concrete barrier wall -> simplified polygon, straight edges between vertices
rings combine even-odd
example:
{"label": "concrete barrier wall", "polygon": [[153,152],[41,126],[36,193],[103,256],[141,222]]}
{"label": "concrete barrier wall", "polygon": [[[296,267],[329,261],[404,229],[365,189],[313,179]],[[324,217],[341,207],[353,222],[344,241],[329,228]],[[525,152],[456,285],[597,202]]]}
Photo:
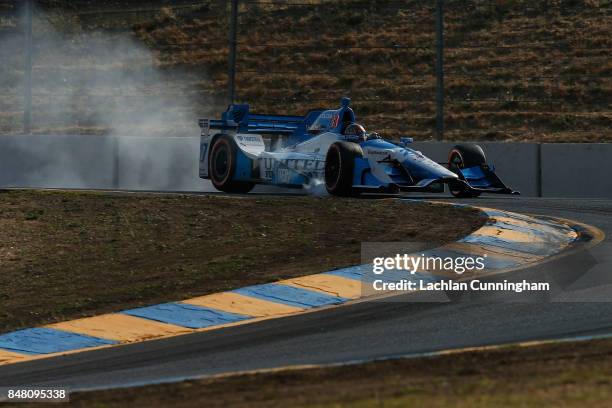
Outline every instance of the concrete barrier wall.
{"label": "concrete barrier wall", "polygon": [[542,144],[542,151],[542,195],[548,197],[585,197],[590,198],[605,197],[612,198],[612,143],[610,144]]}
{"label": "concrete barrier wall", "polygon": [[[199,137],[121,137],[62,135],[16,135],[12,136],[0,136],[0,187],[90,188],[111,189],[179,191],[213,191],[209,182],[198,178]],[[505,182],[526,196],[567,197],[612,197],[612,144],[551,144],[482,142],[488,161],[494,164],[498,173]],[[411,146],[437,161],[445,163],[449,150],[455,143],[419,142]]]}
{"label": "concrete barrier wall", "polygon": [[15,136],[0,136],[0,186],[4,187],[77,188],[112,188],[114,175],[113,138],[75,135],[17,135]]}
{"label": "concrete barrier wall", "polygon": [[210,182],[198,178],[199,137],[181,138],[161,138],[60,135],[13,135],[0,137],[0,187],[73,188],[190,191],[213,191]]}

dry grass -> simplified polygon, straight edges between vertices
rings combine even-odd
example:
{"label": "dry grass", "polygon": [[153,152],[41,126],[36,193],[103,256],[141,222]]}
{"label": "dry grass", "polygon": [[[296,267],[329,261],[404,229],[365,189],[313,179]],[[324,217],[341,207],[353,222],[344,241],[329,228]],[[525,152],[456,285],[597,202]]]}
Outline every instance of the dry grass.
{"label": "dry grass", "polygon": [[[515,0],[448,2],[446,13],[446,125],[449,139],[570,141],[612,141],[612,66],[610,37],[612,6],[608,0],[559,0],[543,3]],[[320,106],[335,106],[342,95],[352,95],[358,118],[369,127],[391,137],[408,134],[424,140],[433,136],[435,104],[434,51],[434,17],[431,2],[411,0],[399,9],[396,3],[373,0],[344,0],[340,1],[308,1],[315,6],[295,7],[243,4],[240,15],[238,77],[237,89],[240,100],[251,104],[256,111],[296,114]],[[228,1],[213,0],[197,6],[182,7],[183,2],[175,2],[176,8],[158,7],[166,2],[103,2],[54,0],[47,3],[49,12],[65,15],[67,30],[72,30],[76,20],[70,17],[75,10],[132,10],[145,7],[146,13],[86,14],[78,15],[79,30],[104,30],[111,36],[130,32],[155,52],[158,66],[167,73],[181,73],[175,83],[177,91],[194,96],[192,106],[180,107],[191,112],[194,118],[210,109],[211,100],[217,101],[213,110],[222,111],[227,77]],[[53,50],[53,55],[40,55],[37,69],[41,74],[62,61],[62,50]],[[0,117],[0,129],[19,129],[20,115],[15,112],[11,117]],[[0,110],[16,110],[10,100],[0,103]],[[140,109],[137,102],[119,104],[129,111]],[[51,103],[51,96],[38,100],[39,107]],[[53,131],[45,122],[52,118],[40,117],[40,126]],[[376,48],[395,44],[406,46],[393,49]],[[257,44],[274,44],[278,46],[263,48]],[[88,99],[84,105],[100,102]],[[57,124],[58,130],[71,125]]]}
{"label": "dry grass", "polygon": [[325,368],[252,375],[244,375],[222,379],[212,379],[127,389],[73,394],[70,406],[79,407],[158,407],[171,406],[181,408],[206,406],[211,407],[399,407],[534,407],[551,406],[574,407],[609,407],[612,396],[612,340],[558,344],[525,348],[513,347],[494,351],[472,352],[438,357],[370,363],[347,367]]}

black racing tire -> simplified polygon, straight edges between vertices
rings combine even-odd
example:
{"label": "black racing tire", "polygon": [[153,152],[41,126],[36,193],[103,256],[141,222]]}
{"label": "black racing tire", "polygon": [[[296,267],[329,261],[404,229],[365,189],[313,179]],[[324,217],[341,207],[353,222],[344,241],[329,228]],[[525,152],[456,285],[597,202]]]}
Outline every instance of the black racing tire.
{"label": "black racing tire", "polygon": [[[460,175],[458,169],[478,166],[486,163],[486,158],[483,150],[478,144],[460,144],[455,146],[450,150],[448,159],[449,169],[455,173]],[[467,188],[463,183],[458,182],[456,183],[449,183],[449,190],[452,195],[459,198],[474,198],[480,196],[481,193],[473,191]]]}
{"label": "black racing tire", "polygon": [[356,158],[363,157],[363,152],[361,148],[357,143],[341,141],[332,144],[327,151],[325,163],[325,183],[327,191],[332,195],[347,197],[356,196],[360,193],[353,188],[353,177]]}
{"label": "black racing tire", "polygon": [[230,137],[226,135],[221,135],[214,139],[210,152],[208,165],[209,171],[209,176],[213,185],[217,190],[229,193],[245,194],[253,189],[255,183],[242,181],[233,180],[236,169],[236,164],[238,149],[234,140]]}

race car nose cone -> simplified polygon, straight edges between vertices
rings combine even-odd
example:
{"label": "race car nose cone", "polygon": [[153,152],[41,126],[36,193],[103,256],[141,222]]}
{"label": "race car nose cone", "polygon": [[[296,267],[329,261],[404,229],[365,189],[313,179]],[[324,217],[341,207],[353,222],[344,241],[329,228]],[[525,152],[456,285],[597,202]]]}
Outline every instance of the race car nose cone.
{"label": "race car nose cone", "polygon": [[420,160],[409,160],[403,163],[404,165],[412,175],[419,179],[440,179],[455,180],[459,177],[447,168],[437,163],[425,158]]}

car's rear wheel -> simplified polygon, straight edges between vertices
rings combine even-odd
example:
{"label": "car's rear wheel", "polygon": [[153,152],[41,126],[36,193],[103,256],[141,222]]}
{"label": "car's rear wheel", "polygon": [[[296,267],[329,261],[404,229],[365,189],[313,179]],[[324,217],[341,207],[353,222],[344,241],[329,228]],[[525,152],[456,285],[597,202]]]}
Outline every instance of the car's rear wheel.
{"label": "car's rear wheel", "polygon": [[358,195],[358,191],[353,188],[353,178],[355,163],[355,159],[359,157],[363,157],[363,152],[360,146],[356,143],[339,141],[332,144],[328,150],[325,162],[325,183],[327,191],[332,195],[343,196],[353,196]]}
{"label": "car's rear wheel", "polygon": [[214,140],[209,158],[209,176],[214,187],[218,190],[230,193],[247,193],[254,187],[254,183],[234,180],[234,176],[236,169],[237,153],[237,147],[233,139],[226,135],[221,135]]}
{"label": "car's rear wheel", "polygon": [[[486,158],[484,152],[480,146],[475,144],[461,144],[453,147],[450,151],[448,161],[450,170],[462,177],[459,169],[479,166],[486,163]],[[453,196],[463,198],[477,197],[482,193],[471,190],[463,182],[457,182],[453,183],[449,183],[449,188],[450,192]]]}

